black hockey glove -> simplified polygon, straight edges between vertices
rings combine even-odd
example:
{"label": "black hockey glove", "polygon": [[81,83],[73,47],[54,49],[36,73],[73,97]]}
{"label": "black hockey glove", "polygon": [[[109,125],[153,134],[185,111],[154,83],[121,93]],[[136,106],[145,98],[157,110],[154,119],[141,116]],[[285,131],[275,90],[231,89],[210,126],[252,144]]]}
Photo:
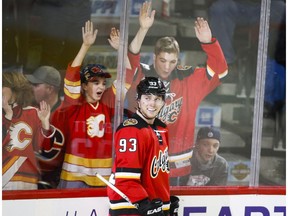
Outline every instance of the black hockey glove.
{"label": "black hockey glove", "polygon": [[138,208],[138,210],[142,216],[164,216],[164,214],[162,208],[163,203],[161,199],[154,199],[151,201],[150,201],[147,199],[144,200],[140,202],[141,203],[136,204]]}
{"label": "black hockey glove", "polygon": [[178,216],[179,202],[179,198],[176,196],[170,196],[170,200],[171,204],[170,203],[170,208],[169,213],[170,211],[170,216]]}

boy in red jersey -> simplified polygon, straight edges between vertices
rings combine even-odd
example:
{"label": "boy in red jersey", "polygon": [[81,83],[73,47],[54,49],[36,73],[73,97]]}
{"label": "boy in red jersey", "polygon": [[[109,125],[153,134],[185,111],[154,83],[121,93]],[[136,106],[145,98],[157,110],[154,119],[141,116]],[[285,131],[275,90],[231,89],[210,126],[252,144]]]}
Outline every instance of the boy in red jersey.
{"label": "boy in red jersey", "polygon": [[140,10],[139,18],[140,28],[129,46],[128,56],[130,65],[132,69],[127,68],[126,77],[133,79],[131,86],[126,95],[128,103],[128,110],[134,112],[135,106],[135,99],[136,85],[143,77],[148,76],[159,77],[164,83],[167,96],[164,107],[160,112],[158,116],[167,126],[170,132],[169,137],[170,149],[169,147],[171,185],[186,185],[188,179],[191,171],[191,164],[190,159],[192,156],[192,150],[194,141],[195,121],[197,108],[205,97],[219,85],[221,84],[220,80],[227,75],[227,64],[220,46],[216,38],[213,37],[207,21],[202,18],[197,18],[195,22],[195,30],[196,36],[200,42],[202,48],[207,55],[206,67],[202,67],[192,68],[192,66],[183,66],[178,64],[180,51],[178,42],[172,37],[162,37],[156,43],[154,50],[153,65],[140,64],[140,50],[145,37],[149,29],[154,22],[155,10],[150,11],[151,6],[151,2],[144,2]]}
{"label": "boy in red jersey", "polygon": [[132,203],[127,202],[112,189],[108,188],[108,195],[110,202],[110,216],[141,215],[151,215],[155,216],[169,215],[170,201],[169,176],[168,135],[167,126],[156,117],[165,104],[165,87],[162,81],[154,77],[147,77],[137,85],[137,98],[138,108],[131,118],[124,120],[117,129],[115,136],[115,158],[110,181],[113,184],[129,198]]}
{"label": "boy in red jersey", "polygon": [[[83,188],[104,186],[106,185],[95,177],[95,171],[108,179],[111,173],[112,161],[112,130],[111,119],[114,113],[112,109],[102,102],[102,96],[106,88],[106,78],[110,78],[111,76],[103,65],[95,64],[88,64],[81,69],[82,63],[88,50],[95,42],[98,30],[94,30],[92,21],[87,21],[82,29],[83,43],[72,63],[68,65],[64,81],[64,99],[62,105],[54,113],[52,121],[60,132],[63,137],[62,147],[65,151],[64,159],[58,188]],[[50,145],[43,148],[47,152],[54,148]],[[115,98],[111,97],[110,99],[114,101]],[[62,160],[57,163],[61,164]]]}

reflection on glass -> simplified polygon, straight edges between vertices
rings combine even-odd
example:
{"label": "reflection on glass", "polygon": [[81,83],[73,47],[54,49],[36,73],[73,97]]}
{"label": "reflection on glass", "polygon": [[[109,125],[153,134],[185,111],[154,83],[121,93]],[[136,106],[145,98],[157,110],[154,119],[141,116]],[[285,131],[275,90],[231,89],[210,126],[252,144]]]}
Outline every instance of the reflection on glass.
{"label": "reflection on glass", "polygon": [[[126,71],[127,78],[131,85],[127,85],[126,91],[130,87],[125,102],[125,117],[135,110],[135,84],[146,74],[160,77],[167,87],[168,99],[159,116],[168,126],[170,133],[171,185],[187,185],[191,172],[191,161],[196,154],[192,154],[197,132],[202,126],[215,126],[221,130],[221,142],[218,153],[225,158],[229,166],[228,170],[227,185],[248,185],[251,177],[251,157],[253,113],[259,36],[259,24],[261,12],[261,1],[214,0],[210,1],[170,0],[172,1],[152,1],[152,11],[156,10],[155,19],[151,24],[148,31],[143,36],[141,43],[130,46],[128,53],[132,69]],[[3,70],[7,71],[20,66],[24,74],[31,74],[40,79],[39,75],[35,74],[37,68],[44,65],[53,66],[61,75],[61,85],[42,82],[35,83],[29,80],[33,86],[36,103],[42,101],[45,91],[53,92],[54,103],[49,103],[52,113],[66,95],[63,90],[63,82],[67,65],[72,61],[81,46],[82,41],[81,28],[86,21],[91,19],[98,30],[96,46],[91,46],[85,57],[84,64],[103,64],[113,77],[105,82],[109,88],[116,78],[117,64],[117,49],[112,48],[107,40],[112,27],[119,28],[119,18],[121,13],[119,0],[109,4],[99,0],[67,1],[42,1],[28,6],[16,0],[19,17],[15,20],[12,12],[3,9],[3,29],[7,30],[3,36]],[[263,127],[261,145],[260,185],[285,185],[286,123],[285,77],[286,65],[285,48],[286,44],[285,33],[285,1],[271,0],[271,6],[264,101]],[[64,159],[63,145],[66,141],[61,130],[56,129],[54,136],[54,145],[52,151],[41,153],[47,158],[57,158],[61,164]],[[132,1],[129,19],[129,45],[141,27],[138,18],[139,12],[142,2]],[[208,21],[209,28],[213,39],[208,42],[195,32],[194,25],[197,17],[202,17]],[[43,168],[45,176],[56,189],[60,176],[59,171],[52,175],[49,170],[62,169],[53,163],[50,167]],[[90,150],[83,148],[85,142],[92,145],[85,137],[78,140],[70,140],[74,147],[69,150],[79,153]],[[77,130],[71,129],[73,134],[84,133],[87,128],[84,120],[71,125],[66,117],[64,127],[76,126]],[[114,108],[114,100],[104,94],[106,99],[110,98],[109,106]],[[100,156],[105,149],[104,144],[103,149],[97,151]],[[17,25],[24,27],[13,32]],[[224,76],[227,70],[224,56],[228,66],[228,75]],[[52,186],[43,184],[41,188],[49,188]],[[3,4],[3,8],[11,8],[10,5]],[[113,128],[110,123],[104,126]],[[19,46],[14,42],[17,37]],[[134,76],[136,67],[139,72]],[[78,157],[72,160],[80,161]],[[29,30],[29,39],[26,33]],[[202,25],[202,21],[197,22]]]}

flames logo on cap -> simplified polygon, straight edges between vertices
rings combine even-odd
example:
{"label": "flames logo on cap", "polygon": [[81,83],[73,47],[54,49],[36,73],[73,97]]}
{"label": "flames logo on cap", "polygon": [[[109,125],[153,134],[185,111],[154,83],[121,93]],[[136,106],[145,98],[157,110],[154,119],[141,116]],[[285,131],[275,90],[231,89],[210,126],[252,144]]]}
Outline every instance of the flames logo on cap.
{"label": "flames logo on cap", "polygon": [[90,69],[90,70],[95,73],[99,72],[103,73],[102,69],[98,67],[95,66]]}
{"label": "flames logo on cap", "polygon": [[111,75],[107,72],[103,71],[107,68],[105,66],[98,64],[89,64],[82,70],[81,70],[80,74],[81,78],[81,82],[91,81],[95,78],[94,77],[100,76],[104,76],[106,78],[111,78]]}

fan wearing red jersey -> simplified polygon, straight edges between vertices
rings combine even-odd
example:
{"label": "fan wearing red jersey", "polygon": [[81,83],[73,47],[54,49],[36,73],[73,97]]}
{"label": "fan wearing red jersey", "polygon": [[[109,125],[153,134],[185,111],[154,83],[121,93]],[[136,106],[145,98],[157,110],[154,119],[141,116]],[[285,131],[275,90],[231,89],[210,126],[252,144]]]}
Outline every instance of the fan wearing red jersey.
{"label": "fan wearing red jersey", "polygon": [[112,189],[108,188],[108,195],[110,202],[110,216],[141,215],[147,215],[160,216],[169,215],[170,199],[169,179],[168,132],[166,125],[156,117],[165,104],[165,87],[162,81],[154,77],[147,77],[137,85],[137,100],[138,108],[131,118],[124,120],[117,129],[114,137],[115,157],[114,164],[112,170],[112,174],[110,178],[110,182],[127,196],[132,203],[128,202]]}
{"label": "fan wearing red jersey", "polygon": [[165,104],[158,116],[168,127],[170,144],[169,153],[170,159],[170,185],[186,185],[191,171],[191,163],[192,151],[194,140],[195,123],[196,113],[198,107],[204,98],[218,86],[222,83],[220,80],[226,76],[228,72],[227,64],[221,48],[216,38],[212,37],[211,31],[207,21],[202,18],[197,18],[194,27],[197,38],[201,44],[203,50],[207,56],[205,67],[196,67],[179,65],[178,62],[180,51],[179,45],[175,38],[171,37],[163,37],[157,40],[155,45],[152,65],[140,63],[140,50],[145,37],[149,29],[154,22],[155,10],[151,10],[151,2],[144,2],[140,10],[139,19],[140,27],[134,38],[129,46],[128,56],[131,69],[127,68],[126,73],[126,77],[130,78],[132,83],[126,95],[128,110],[133,113],[136,107],[135,100],[136,85],[144,77],[151,76],[160,78],[164,83],[166,91],[167,97]]}
{"label": "fan wearing red jersey", "polygon": [[[64,137],[64,142],[62,148],[65,149],[64,159],[58,188],[87,188],[105,186],[103,182],[95,178],[95,172],[98,172],[108,180],[111,173],[112,161],[112,127],[111,119],[114,113],[112,109],[102,102],[102,98],[103,94],[106,90],[106,79],[111,77],[110,73],[106,70],[105,66],[98,64],[89,64],[82,67],[82,63],[89,49],[95,42],[98,30],[94,29],[92,21],[87,21],[82,29],[83,42],[79,51],[73,61],[69,64],[65,74],[64,85],[64,99],[61,105],[54,113],[51,121]],[[53,149],[53,145],[44,146],[44,151],[48,152]],[[114,101],[115,97],[108,98]],[[59,165],[63,162],[59,160]]]}
{"label": "fan wearing red jersey", "polygon": [[53,134],[55,130],[49,123],[50,113],[50,107],[46,102],[42,101],[40,103],[40,107],[38,108],[31,106],[34,99],[31,85],[22,73],[13,71],[2,73],[2,190],[33,190],[37,189],[37,184],[40,179],[40,170],[38,165],[38,161],[35,155],[40,149],[42,142],[50,142],[50,138]]}

